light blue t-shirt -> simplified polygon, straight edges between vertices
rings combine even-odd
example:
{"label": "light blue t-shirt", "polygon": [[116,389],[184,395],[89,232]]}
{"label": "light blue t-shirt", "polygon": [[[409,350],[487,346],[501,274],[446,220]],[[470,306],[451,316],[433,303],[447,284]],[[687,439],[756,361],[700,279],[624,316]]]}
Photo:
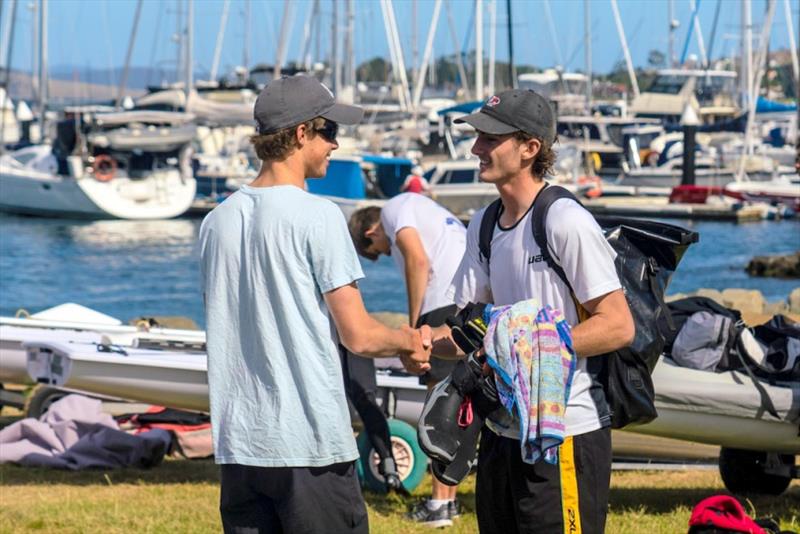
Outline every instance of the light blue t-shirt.
{"label": "light blue t-shirt", "polygon": [[201,279],[206,302],[208,369],[211,417],[216,462],[269,467],[323,466],[353,460],[358,457],[345,394],[335,328],[322,294],[364,277],[342,213],[334,203],[293,186],[258,188],[244,186],[205,217],[200,230]]}

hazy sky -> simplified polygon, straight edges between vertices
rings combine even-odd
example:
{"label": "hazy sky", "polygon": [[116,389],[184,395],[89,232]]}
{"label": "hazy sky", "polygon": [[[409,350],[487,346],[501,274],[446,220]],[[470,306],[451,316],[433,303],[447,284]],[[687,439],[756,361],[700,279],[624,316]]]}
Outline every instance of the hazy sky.
{"label": "hazy sky", "polygon": [[[123,65],[137,0],[49,0],[49,63],[52,67],[70,65],[82,69]],[[542,0],[512,0],[515,62],[549,68],[561,62],[569,69],[584,69],[584,0],[550,0],[552,31],[546,13],[547,3]],[[177,29],[178,2],[174,0],[145,0],[132,59],[133,66],[160,66],[166,70],[175,68],[176,46],[172,39]],[[634,64],[645,65],[651,48],[666,52],[668,40],[668,0],[617,0]],[[736,53],[740,40],[741,2],[737,0],[699,0],[699,17],[706,49],[712,48],[713,58]],[[250,64],[275,61],[284,0],[252,0],[250,7]],[[590,0],[593,70],[606,73],[623,56],[609,0]],[[355,0],[355,56],[358,63],[375,56],[389,57],[379,0]],[[394,0],[394,7],[407,67],[413,63],[413,37],[416,33],[418,55],[421,59],[433,10],[434,0]],[[210,69],[223,9],[223,0],[194,0],[195,41],[194,60],[197,71]],[[447,21],[447,11],[443,8],[433,45],[436,56],[465,48],[474,48],[474,0],[449,0],[459,47],[454,45]],[[242,63],[244,54],[246,0],[231,0],[219,70],[226,71]],[[33,60],[34,12],[39,0],[18,0],[12,66],[16,69],[30,69]],[[290,37],[286,58],[298,59],[302,52],[304,27],[312,4],[311,0],[292,0]],[[674,0],[675,19],[681,24],[675,34],[675,55],[681,57],[690,23],[690,0]],[[328,58],[331,48],[332,0],[321,0],[322,17],[318,33],[320,60]],[[506,1],[496,1],[497,17],[496,56],[500,61],[508,59]],[[778,0],[771,36],[771,49],[789,46],[784,0]],[[752,14],[757,33],[765,16],[766,0],[752,0]],[[484,0],[484,52],[489,55],[489,0]],[[2,1],[2,36],[7,33],[10,1]],[[713,46],[710,41],[717,2],[721,7]],[[798,30],[798,3],[792,0],[791,5],[795,34]],[[692,37],[687,53],[699,54],[697,39]],[[339,7],[343,27],[345,1]],[[0,63],[7,63],[3,50]],[[416,24],[412,13],[416,5]],[[315,39],[311,52],[318,48]]]}

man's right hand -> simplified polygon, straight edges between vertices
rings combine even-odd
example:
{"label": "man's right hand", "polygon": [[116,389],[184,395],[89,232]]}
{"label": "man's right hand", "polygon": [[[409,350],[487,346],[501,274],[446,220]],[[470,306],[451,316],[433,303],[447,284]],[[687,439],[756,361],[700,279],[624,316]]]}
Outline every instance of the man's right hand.
{"label": "man's right hand", "polygon": [[429,362],[431,354],[431,330],[427,325],[423,325],[418,331],[406,326],[401,328],[409,337],[409,347],[411,350],[400,355],[401,360],[404,366],[409,373],[420,375],[429,370],[431,366]]}

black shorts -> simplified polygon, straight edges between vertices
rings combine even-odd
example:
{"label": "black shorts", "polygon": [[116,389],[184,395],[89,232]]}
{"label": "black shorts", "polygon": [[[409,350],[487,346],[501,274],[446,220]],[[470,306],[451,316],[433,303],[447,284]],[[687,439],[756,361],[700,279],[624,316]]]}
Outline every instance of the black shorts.
{"label": "black shorts", "polygon": [[533,465],[522,462],[519,441],[498,436],[484,426],[479,449],[476,489],[476,506],[479,530],[485,532],[560,534],[579,532],[594,534],[604,532],[608,503],[611,468],[611,428],[600,429],[584,434],[567,438],[560,448],[558,464],[552,465],[541,460]]}
{"label": "black shorts", "polygon": [[[431,369],[420,376],[420,384],[425,385],[432,385],[438,383],[449,375],[455,366],[457,360],[452,360],[433,357],[430,361]],[[436,327],[445,324],[446,318],[456,313],[457,309],[455,305],[451,305],[442,308],[438,308],[420,316],[416,325],[416,329],[425,324],[431,327]]]}
{"label": "black shorts", "polygon": [[221,487],[220,510],[223,527],[225,534],[264,533],[368,533],[368,519],[366,507],[361,492],[353,461],[321,467],[260,467],[231,464],[221,464]]}

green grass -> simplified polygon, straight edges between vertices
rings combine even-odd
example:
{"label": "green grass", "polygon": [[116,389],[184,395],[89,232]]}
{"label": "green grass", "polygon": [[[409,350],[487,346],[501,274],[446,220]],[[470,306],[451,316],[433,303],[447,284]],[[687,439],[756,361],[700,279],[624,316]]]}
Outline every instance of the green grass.
{"label": "green grass", "polygon": [[[219,496],[218,470],[212,461],[167,460],[156,469],[70,472],[0,465],[0,532],[118,533],[219,532],[218,500]],[[651,534],[686,532],[691,507],[704,497],[725,491],[717,472],[705,470],[679,471],[615,472],[613,477],[607,533]],[[393,495],[380,495],[365,492],[372,533],[398,533],[431,532],[404,520],[403,514],[412,501]],[[784,529],[800,530],[800,483],[794,482],[791,488],[780,497],[753,496],[740,499],[752,515],[776,517]],[[460,487],[459,495],[467,511],[447,532],[460,533],[477,532],[474,502],[474,475]],[[414,491],[414,497],[419,498],[430,494],[429,479]]]}

